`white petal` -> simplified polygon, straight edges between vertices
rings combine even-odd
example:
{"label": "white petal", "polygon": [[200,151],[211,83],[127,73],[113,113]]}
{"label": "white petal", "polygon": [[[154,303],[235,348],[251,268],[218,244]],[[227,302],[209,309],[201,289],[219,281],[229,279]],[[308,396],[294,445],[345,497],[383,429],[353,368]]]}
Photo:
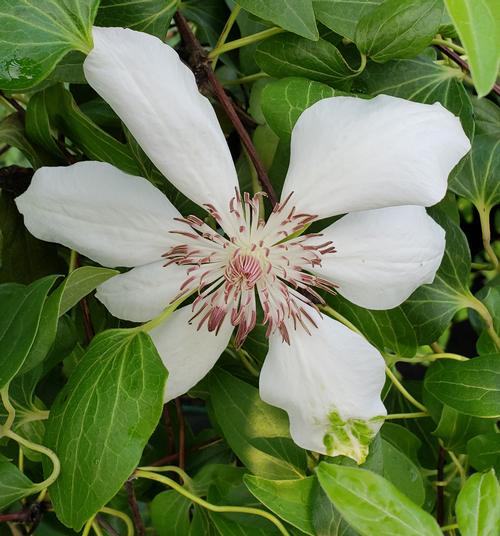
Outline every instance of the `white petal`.
{"label": "white petal", "polygon": [[368,444],[383,423],[380,417],[387,414],[380,398],[385,379],[384,361],[379,352],[360,336],[338,322],[326,316],[320,318],[317,312],[311,309],[311,313],[317,321],[318,328],[311,328],[311,336],[302,330],[292,331],[290,345],[282,342],[278,333],[270,338],[269,351],[260,374],[260,395],[264,401],[287,411],[290,421],[290,430],[293,440],[303,448],[333,456],[342,454],[362,463],[368,452]]}
{"label": "white petal", "polygon": [[343,296],[358,305],[371,309],[389,309],[402,303],[421,285],[432,282],[441,263],[445,247],[445,232],[426,212],[423,207],[403,206],[351,213],[343,217],[324,230],[321,240],[331,240],[336,249],[336,253],[324,255],[321,267],[316,267],[315,272],[339,285],[338,292]]}
{"label": "white petal", "polygon": [[295,204],[299,203],[299,210],[322,218],[353,211],[399,205],[415,205],[430,206],[441,200],[445,194],[449,172],[470,149],[470,143],[457,118],[438,103],[432,105],[422,104],[384,95],[380,95],[370,100],[352,97],[333,97],[319,101],[302,113],[292,132],[290,165],[283,189],[282,199],[293,191]]}
{"label": "white petal", "polygon": [[177,210],[160,191],[145,179],[128,175],[107,163],[86,161],[66,167],[45,167],[37,170],[27,191],[16,199],[17,208],[24,216],[25,225],[34,236],[45,241],[56,242],[75,250],[105,266],[136,266],[158,260],[175,239],[169,232],[180,227],[172,218],[180,216]]}
{"label": "white petal", "polygon": [[159,315],[180,292],[180,286],[187,277],[186,269],[174,264],[164,267],[164,261],[157,262],[134,268],[126,273],[115,276],[109,279],[97,288],[96,296],[115,317],[136,322],[145,322]]}
{"label": "white petal", "polygon": [[84,62],[84,70],[87,81],[108,103],[123,121],[151,160],[179,190],[198,204],[212,203],[219,209],[227,210],[229,199],[234,196],[237,178],[230,152],[214,111],[208,99],[199,93],[193,74],[181,61],[174,50],[157,38],[144,33],[122,28],[93,28],[94,47]]}
{"label": "white petal", "polygon": [[224,322],[218,334],[209,331],[204,327],[197,331],[198,322],[189,323],[189,319],[193,316],[191,306],[186,306],[174,312],[163,324],[149,332],[169,374],[165,394],[165,402],[185,393],[199,382],[212,368],[228,344],[233,328],[229,321]]}

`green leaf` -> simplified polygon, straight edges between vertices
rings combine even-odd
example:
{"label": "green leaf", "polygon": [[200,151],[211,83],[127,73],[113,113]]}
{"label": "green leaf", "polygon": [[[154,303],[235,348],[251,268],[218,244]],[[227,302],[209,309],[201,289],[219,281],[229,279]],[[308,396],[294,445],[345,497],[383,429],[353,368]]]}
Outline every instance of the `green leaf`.
{"label": "green leaf", "polygon": [[398,307],[388,310],[369,310],[356,305],[339,295],[325,297],[326,301],[337,311],[344,316],[356,326],[372,344],[382,351],[390,350],[399,355],[411,356],[415,354],[417,349],[417,337],[413,326],[402,307]]}
{"label": "green leaf", "polygon": [[66,0],[62,2],[55,0],[0,0],[0,88],[19,91],[34,86],[48,76],[60,59],[71,50],[79,50],[87,53],[92,47],[91,29],[98,5],[98,0]]}
{"label": "green leaf", "polygon": [[0,389],[8,384],[21,368],[25,361],[35,340],[38,330],[42,311],[47,295],[57,276],[48,276],[27,286],[16,284],[5,284],[0,286]]}
{"label": "green leaf", "polygon": [[6,458],[0,454],[0,511],[20,499],[36,491],[35,484],[27,477],[12,463]]}
{"label": "green leaf", "polygon": [[155,496],[151,504],[151,517],[153,525],[158,534],[163,534],[171,536],[185,536],[189,534],[190,522],[190,510],[192,503],[187,499],[174,490],[167,490]]}
{"label": "green leaf", "polygon": [[477,473],[471,476],[467,481],[457,497],[456,506],[456,513],[461,536],[494,536],[500,533],[500,486],[496,477],[494,469],[486,473]]}
{"label": "green leaf", "polygon": [[[44,114],[48,116],[50,123],[50,127],[58,130],[66,136],[91,159],[108,162],[128,173],[137,175],[141,174],[139,168],[128,146],[118,141],[94,123],[79,109],[74,100],[71,93],[59,84],[50,87],[34,95],[30,100],[30,106],[27,111],[29,117],[31,107],[33,116],[32,123],[38,123],[38,135],[35,140],[40,142],[39,138],[47,138],[47,126]],[[35,126],[31,132],[35,135]]]}
{"label": "green leaf", "polygon": [[276,78],[291,77],[301,77],[346,89],[349,78],[353,78],[360,73],[356,70],[351,68],[337,48],[331,43],[325,40],[312,41],[290,34],[275,36],[264,41],[258,46],[255,57],[257,63],[263,71]]}
{"label": "green leaf", "polygon": [[51,498],[58,518],[66,525],[78,531],[84,523],[114,496],[138,464],[145,444],[157,425],[162,410],[164,385],[167,377],[166,371],[150,338],[145,333],[126,330],[109,330],[96,337],[52,406],[45,439],[48,447],[54,450],[61,462],[61,475],[50,489]]}
{"label": "green leaf", "polygon": [[195,22],[198,26],[199,35],[197,35],[201,42],[207,42],[214,47],[223,29],[229,15],[229,11],[225,3],[218,0],[184,0],[180,2],[180,9],[186,18]]}
{"label": "green leaf", "polygon": [[381,435],[384,440],[400,450],[411,460],[416,464],[419,464],[418,453],[422,445],[420,439],[409,430],[400,425],[399,425],[386,421],[381,430]]}
{"label": "green leaf", "polygon": [[41,316],[39,329],[35,340],[21,370],[21,374],[38,365],[46,356],[55,340],[59,318],[80,300],[92,291],[100,284],[119,272],[115,270],[104,268],[86,266],[72,271],[46,301]]}
{"label": "green leaf", "polygon": [[437,32],[441,21],[443,8],[440,0],[387,0],[362,17],[357,26],[354,40],[360,50],[375,62],[384,62],[396,58],[410,58],[415,56],[423,50],[430,43]]}
{"label": "green leaf", "polygon": [[389,442],[382,440],[383,463],[383,475],[387,480],[393,484],[418,506],[422,506],[424,504],[426,493],[422,476],[418,466],[398,448]]}
{"label": "green leaf", "polygon": [[239,5],[249,12],[263,19],[271,22],[289,31],[309,39],[317,40],[319,36],[316,25],[312,3],[312,0],[236,0]]}
{"label": "green leaf", "polygon": [[6,116],[6,117],[0,121],[0,143],[9,145],[18,149],[23,153],[32,165],[35,168],[42,166],[42,161],[38,152],[28,140],[25,135],[24,126],[22,121],[17,113]]}
{"label": "green leaf", "polygon": [[290,140],[292,129],[302,112],[316,102],[324,98],[331,97],[339,93],[328,85],[302,78],[292,78],[294,77],[272,82],[266,85],[262,91],[261,100],[262,111],[267,122],[273,131],[281,138],[285,140]]}
{"label": "green leaf", "polygon": [[221,370],[216,370],[210,376],[210,400],[218,425],[231,448],[247,468],[256,475],[274,479],[296,479],[305,476],[306,462],[305,452],[294,444],[289,435],[289,425],[286,413],[279,409],[264,403],[260,398],[257,389]]}
{"label": "green leaf", "polygon": [[496,0],[445,0],[446,6],[467,54],[471,69],[472,75],[479,97],[486,95],[492,88],[497,78],[500,66],[500,10]]}
{"label": "green leaf", "polygon": [[420,344],[429,344],[437,340],[449,325],[455,313],[468,305],[468,300],[471,296],[468,286],[471,259],[467,239],[461,229],[456,225],[441,211],[431,208],[430,213],[446,232],[446,247],[442,263],[432,284],[424,285],[417,289],[402,306],[403,310],[412,324],[417,334],[417,339]]}
{"label": "green leaf", "polygon": [[500,418],[500,354],[492,354],[474,358],[464,362],[445,360],[436,361],[427,371],[425,379],[425,388],[435,397],[443,403],[466,415],[485,418]]}
{"label": "green leaf", "polygon": [[306,478],[295,480],[271,480],[250,475],[245,475],[244,482],[252,494],[264,505],[277,515],[292,525],[298,528],[307,534],[314,536],[315,532],[312,522],[311,496],[316,478],[311,476]]}
{"label": "green leaf", "polygon": [[499,137],[500,133],[500,107],[493,102],[487,99],[479,98],[472,96],[472,102],[475,116],[476,134],[493,134]]}
{"label": "green leaf", "polygon": [[162,38],[165,36],[171,20],[181,0],[101,0],[97,14],[96,25],[106,27],[113,27],[117,26],[130,28],[137,31],[146,32]]}
{"label": "green leaf", "polygon": [[359,78],[355,82],[358,89],[372,95],[385,94],[427,104],[440,103],[461,119],[462,125],[467,134],[471,137],[474,131],[473,112],[470,98],[462,82],[463,74],[461,70],[445,65],[435,63],[436,57],[435,52],[429,49],[429,52],[411,59],[394,60],[383,64],[369,63]]}
{"label": "green leaf", "polygon": [[484,434],[495,431],[496,426],[493,419],[483,419],[466,415],[457,411],[444,403],[437,427],[433,434],[439,437],[443,442],[444,447],[455,452],[465,453],[467,443],[470,439],[479,434]]}
{"label": "green leaf", "polygon": [[351,40],[354,40],[356,27],[360,19],[372,11],[385,0],[313,0],[313,6],[317,19],[330,29],[339,34]]}
{"label": "green leaf", "polygon": [[500,433],[494,433],[479,435],[471,439],[467,444],[467,456],[468,454],[470,464],[479,471],[482,471],[494,468],[497,473],[500,473]]}
{"label": "green leaf", "polygon": [[488,211],[500,202],[500,139],[497,135],[482,134],[474,137],[471,151],[460,166],[453,172],[450,178],[450,189],[457,194],[472,201],[479,211]]}
{"label": "green leaf", "polygon": [[438,525],[432,516],[417,506],[392,484],[382,477],[369,471],[362,469],[329,464],[322,462],[317,469],[317,474],[321,485],[335,506],[349,523],[353,527],[363,536],[376,536],[394,534],[403,534],[407,536],[443,536]]}
{"label": "green leaf", "polygon": [[83,298],[107,280],[120,272],[113,269],[89,266],[84,266],[72,271],[57,290],[60,295],[59,307],[57,316],[61,316],[67,312]]}

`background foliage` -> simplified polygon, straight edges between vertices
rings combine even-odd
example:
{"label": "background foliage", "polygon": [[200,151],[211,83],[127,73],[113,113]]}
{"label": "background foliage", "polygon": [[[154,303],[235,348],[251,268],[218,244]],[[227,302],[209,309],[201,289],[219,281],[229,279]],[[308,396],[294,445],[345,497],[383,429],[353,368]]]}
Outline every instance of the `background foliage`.
{"label": "background foliage", "polygon": [[[498,242],[491,240],[500,218],[493,210],[499,200],[500,152],[500,88],[496,83],[500,61],[500,4],[492,0],[153,0],[0,0],[0,385],[3,403],[0,412],[0,534],[62,535],[93,531],[98,534],[157,534],[161,536],[300,534],[327,536],[434,535],[493,536],[500,533],[500,489],[496,475],[500,470],[500,383]],[[107,161],[132,174],[143,175],[164,191],[184,214],[200,210],[172,189],[149,161],[109,107],[85,83],[81,62],[92,46],[91,25],[122,25],[158,36],[189,58],[173,17],[178,9],[188,21],[251,136],[258,156],[278,191],[288,164],[291,129],[301,112],[322,97],[351,94],[367,97],[383,93],[425,103],[440,102],[460,118],[474,148],[450,176],[448,196],[429,212],[447,231],[447,251],[435,281],[417,290],[403,305],[389,311],[368,311],[337,297],[327,297],[330,306],[363,333],[384,355],[389,369],[384,401],[395,420],[388,420],[373,443],[367,462],[358,468],[349,459],[321,457],[298,448],[289,437],[287,414],[259,400],[255,373],[267,352],[263,332],[255,331],[240,351],[230,346],[213,372],[190,393],[161,408],[166,373],[148,336],[115,319],[91,296],[94,288],[117,272],[101,268],[65,249],[33,239],[26,230],[12,200],[27,188],[34,169],[44,165],[64,165],[86,159]],[[250,189],[257,176],[228,117],[214,98],[214,104],[237,161],[242,186]],[[201,90],[213,98],[213,87],[200,79]],[[145,380],[140,388],[133,377],[140,369]],[[169,466],[161,472],[137,466]]]}

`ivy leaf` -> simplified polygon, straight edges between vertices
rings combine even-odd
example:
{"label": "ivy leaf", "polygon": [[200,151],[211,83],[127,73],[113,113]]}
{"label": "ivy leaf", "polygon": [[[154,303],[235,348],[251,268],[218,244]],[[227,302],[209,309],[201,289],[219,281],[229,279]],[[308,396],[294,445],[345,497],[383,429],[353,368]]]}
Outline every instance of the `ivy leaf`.
{"label": "ivy leaf", "polygon": [[423,506],[426,494],[423,479],[418,466],[404,453],[397,447],[387,441],[382,440],[383,464],[383,475],[387,480],[393,484],[418,506]]}
{"label": "ivy leaf", "polygon": [[301,77],[339,87],[346,88],[350,78],[356,77],[359,73],[356,69],[351,68],[335,45],[325,40],[312,41],[292,34],[274,36],[265,40],[258,46],[255,57],[257,63],[262,70],[271,76],[279,78],[288,77]]}
{"label": "ivy leaf", "polygon": [[12,463],[5,457],[0,454],[0,511],[20,499],[36,491],[36,487],[34,483]]}
{"label": "ivy leaf", "polygon": [[457,194],[472,201],[480,213],[485,211],[488,215],[491,209],[500,202],[500,188],[499,184],[500,170],[500,137],[490,134],[483,134],[474,137],[471,151],[459,167],[455,169],[450,178],[450,189]]}
{"label": "ivy leaf", "polygon": [[42,164],[42,157],[39,153],[29,141],[25,135],[24,126],[20,118],[17,113],[6,116],[0,122],[0,143],[9,145],[18,149],[24,154],[34,168],[40,167]]}
{"label": "ivy leaf", "polygon": [[36,239],[26,229],[23,222],[23,218],[18,211],[12,196],[5,191],[0,191],[0,283],[12,281],[27,283],[46,275],[59,272],[64,268],[57,254],[57,246]]}
{"label": "ivy leaf", "polygon": [[315,20],[312,4],[312,0],[236,0],[239,5],[249,12],[256,16],[273,23],[289,31],[309,39],[317,40],[319,36]]}
{"label": "ivy leaf", "polygon": [[403,310],[412,324],[417,334],[419,344],[429,344],[436,341],[450,323],[455,313],[468,305],[468,300],[471,296],[468,286],[471,259],[469,247],[465,236],[461,229],[439,210],[433,209],[429,212],[446,231],[446,247],[443,260],[433,283],[425,285],[416,290],[402,306]]}
{"label": "ivy leaf", "polygon": [[79,531],[85,522],[114,496],[138,464],[144,447],[155,428],[161,415],[164,388],[167,373],[150,338],[144,333],[127,330],[112,330],[101,333],[94,339],[66,385],[60,392],[51,409],[45,440],[48,447],[55,451],[61,462],[62,470],[61,475],[49,490],[58,518],[67,526]]}
{"label": "ivy leaf", "polygon": [[395,58],[410,58],[416,55],[429,45],[437,32],[441,22],[443,8],[440,0],[387,0],[362,17],[357,26],[354,40],[360,50],[374,61],[382,63]]}
{"label": "ivy leaf", "polygon": [[500,433],[490,433],[488,434],[478,435],[467,442],[467,453],[471,465],[479,471],[483,471],[494,468],[497,473],[500,473]]}
{"label": "ivy leaf", "polygon": [[493,134],[499,137],[500,133],[500,107],[493,102],[487,99],[472,97],[472,102],[474,111],[476,130],[476,134]]}
{"label": "ivy leaf", "polygon": [[230,447],[249,470],[256,475],[276,479],[296,479],[305,476],[306,463],[305,452],[294,444],[289,435],[289,425],[286,413],[279,409],[264,403],[260,398],[256,388],[221,370],[216,370],[210,376],[210,400],[217,423]]}
{"label": "ivy leaf", "polygon": [[271,480],[247,474],[244,478],[244,482],[252,494],[264,505],[277,515],[306,534],[314,536],[315,532],[312,522],[312,515],[311,496],[316,478],[311,476],[306,478],[294,480]]}
{"label": "ivy leaf", "polygon": [[436,57],[434,50],[429,50],[429,52],[410,59],[393,60],[383,64],[369,63],[363,73],[355,82],[357,89],[372,95],[385,94],[427,104],[439,102],[454,114],[460,118],[464,129],[471,139],[474,131],[473,113],[471,100],[461,80],[463,76],[462,71],[448,66],[435,63]]}
{"label": "ivy leaf", "polygon": [[137,0],[101,0],[97,14],[96,25],[106,27],[113,27],[117,26],[130,28],[136,31],[140,31],[149,33],[161,38],[165,35],[171,20],[180,3],[180,0],[142,0],[138,3]]}
{"label": "ivy leaf", "polygon": [[34,86],[48,76],[60,59],[71,50],[79,50],[86,53],[93,47],[91,30],[99,2],[98,0],[66,0],[62,3],[56,0],[21,0],[14,2],[10,0],[0,0],[0,88],[10,90],[24,90]]}
{"label": "ivy leaf", "polygon": [[356,305],[339,295],[326,296],[326,302],[355,325],[371,343],[383,352],[389,350],[401,356],[414,356],[417,349],[417,338],[414,327],[403,309],[399,307],[388,310],[369,310]]}
{"label": "ivy leaf", "polygon": [[273,131],[281,138],[285,140],[290,140],[292,129],[302,112],[316,102],[324,98],[331,97],[340,93],[327,85],[303,78],[295,78],[291,77],[269,83],[262,89],[261,100],[262,111],[267,122]]}
{"label": "ivy leaf", "polygon": [[447,362],[437,361],[428,369],[425,379],[425,387],[434,397],[458,411],[467,415],[485,418],[500,418],[500,354],[483,355],[464,362]]}
{"label": "ivy leaf", "polygon": [[468,479],[458,495],[456,502],[456,512],[459,529],[462,536],[483,536],[499,534],[500,526],[500,487],[494,469],[486,473],[477,473],[473,475]]}
{"label": "ivy leaf", "polygon": [[316,16],[316,18],[328,28],[341,35],[351,40],[354,40],[356,27],[361,18],[374,10],[378,5],[382,4],[385,0],[313,0],[313,5]]}
{"label": "ivy leaf", "polygon": [[364,536],[378,536],[382,534],[403,534],[407,536],[441,536],[442,532],[432,516],[417,506],[392,484],[379,475],[363,469],[330,464],[322,462],[317,469],[317,474],[321,485],[335,506],[354,529]]}
{"label": "ivy leaf", "polygon": [[446,6],[455,26],[461,41],[466,50],[471,69],[472,75],[479,97],[486,95],[492,88],[497,78],[500,66],[500,16],[496,0],[445,0]]}
{"label": "ivy leaf", "polygon": [[9,383],[22,367],[36,338],[43,308],[47,295],[57,276],[48,276],[27,286],[16,284],[5,284],[0,286],[0,389]]}
{"label": "ivy leaf", "polygon": [[155,496],[151,504],[151,518],[154,527],[159,534],[167,534],[171,536],[185,536],[189,534],[190,526],[190,511],[192,504],[188,499],[173,490],[167,490]]}
{"label": "ivy leaf", "polygon": [[44,142],[47,150],[51,144],[54,152],[53,143],[49,141],[51,128],[57,129],[66,136],[91,159],[108,162],[128,173],[136,175],[140,174],[139,168],[127,145],[123,144],[99,127],[79,109],[70,92],[59,84],[50,87],[41,92],[36,93],[30,100],[27,112],[27,121],[30,126],[29,133],[38,144]]}

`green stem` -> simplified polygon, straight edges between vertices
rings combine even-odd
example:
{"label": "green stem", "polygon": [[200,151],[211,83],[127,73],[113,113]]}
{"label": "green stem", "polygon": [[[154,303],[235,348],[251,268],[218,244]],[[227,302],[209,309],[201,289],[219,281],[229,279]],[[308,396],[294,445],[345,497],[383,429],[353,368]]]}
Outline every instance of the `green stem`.
{"label": "green stem", "polygon": [[0,394],[3,406],[4,406],[7,412],[7,418],[4,424],[0,426],[0,437],[7,433],[11,428],[15,420],[15,409],[10,400],[8,392],[9,383],[0,390]]}
{"label": "green stem", "polygon": [[486,330],[489,335],[494,342],[498,349],[500,350],[500,338],[495,330],[493,319],[489,311],[485,305],[477,298],[471,294],[467,295],[469,296],[465,296],[464,305],[476,311],[482,318],[486,326]]}
{"label": "green stem", "polygon": [[180,298],[176,301],[167,307],[160,315],[146,323],[131,329],[137,331],[149,332],[150,331],[164,322],[184,301],[194,293],[198,289],[194,289],[192,292]]}
{"label": "green stem", "polygon": [[248,83],[252,83],[260,79],[269,78],[269,74],[262,72],[257,73],[253,74],[232,80],[222,81],[223,85],[225,86],[240,85]]}
{"label": "green stem", "polygon": [[[103,532],[102,532],[100,527],[97,521],[94,520],[91,525],[92,528],[96,536],[104,536]],[[131,533],[132,535],[133,536],[133,533]]]}
{"label": "green stem", "polygon": [[[217,42],[215,46],[214,50],[216,50],[223,46],[236,20],[236,19],[240,12],[241,8],[238,4],[236,4],[229,17]],[[213,57],[212,64],[212,69],[215,70],[219,54]]]}
{"label": "green stem", "polygon": [[88,536],[92,527],[94,520],[95,516],[92,517],[92,518],[87,521],[85,525],[81,536]]}
{"label": "green stem", "polygon": [[76,269],[77,265],[78,256],[78,252],[74,250],[71,250],[68,271],[68,275],[74,271]]}
{"label": "green stem", "polygon": [[385,417],[385,420],[394,420],[403,419],[418,418],[429,417],[429,414],[426,412],[418,412],[410,413],[412,412],[408,413],[404,413],[390,414]]}
{"label": "green stem", "polygon": [[468,361],[469,358],[458,354],[448,353],[436,353],[422,356],[417,356],[409,358],[397,356],[388,356],[388,363],[392,365],[397,362],[416,363],[414,364],[432,362],[441,359],[449,359],[459,361]]}
{"label": "green stem", "polygon": [[439,45],[447,47],[453,50],[454,50],[461,55],[465,55],[466,53],[465,49],[459,45],[455,44],[454,42],[439,38],[434,38],[431,43],[433,45]]}
{"label": "green stem", "polygon": [[329,316],[334,318],[338,320],[342,323],[347,327],[353,331],[364,337],[360,330],[346,318],[328,305],[320,305],[319,307],[321,311],[325,313]]}
{"label": "green stem", "polygon": [[283,536],[290,536],[288,532],[280,520],[270,513],[256,508],[248,507],[227,506],[215,505],[191,493],[173,480],[165,476],[139,470],[134,473],[135,477],[150,479],[164,484],[170,487],[194,503],[199,505],[210,511],[221,513],[246,513],[262,517],[274,524]]}
{"label": "green stem", "polygon": [[459,524],[456,523],[447,525],[441,527],[441,529],[443,532],[452,531],[459,528]]}
{"label": "green stem", "polygon": [[268,38],[274,35],[285,32],[282,28],[274,27],[258,33],[247,36],[241,38],[224,44],[217,48],[214,48],[208,55],[208,59],[213,59],[226,52],[240,48]]}
{"label": "green stem", "polygon": [[25,447],[31,450],[44,454],[51,460],[53,467],[51,475],[41,483],[35,484],[35,493],[49,487],[53,484],[60,474],[60,462],[58,457],[53,451],[42,445],[36,444],[20,436],[11,430],[7,430],[5,436],[15,441]]}
{"label": "green stem", "polygon": [[128,515],[121,511],[107,507],[100,508],[101,513],[107,514],[116,517],[120,519],[125,523],[127,530],[127,536],[134,536],[134,526],[132,521]]}
{"label": "green stem", "polygon": [[191,479],[187,473],[178,466],[173,466],[170,465],[166,466],[145,466],[137,468],[142,471],[157,472],[173,472],[179,475],[185,483],[191,482]]}
{"label": "green stem", "polygon": [[499,270],[499,262],[494,250],[491,245],[490,213],[491,209],[479,203],[476,207],[479,213],[482,236],[483,245],[486,253],[492,264],[495,270]]}
{"label": "green stem", "polygon": [[482,271],[490,271],[495,269],[494,265],[485,263],[481,263],[471,262],[471,268],[475,270]]}
{"label": "green stem", "polygon": [[427,408],[422,404],[415,399],[404,387],[396,376],[388,366],[386,366],[385,369],[387,376],[389,377],[393,384],[408,401],[423,412],[428,413]]}

